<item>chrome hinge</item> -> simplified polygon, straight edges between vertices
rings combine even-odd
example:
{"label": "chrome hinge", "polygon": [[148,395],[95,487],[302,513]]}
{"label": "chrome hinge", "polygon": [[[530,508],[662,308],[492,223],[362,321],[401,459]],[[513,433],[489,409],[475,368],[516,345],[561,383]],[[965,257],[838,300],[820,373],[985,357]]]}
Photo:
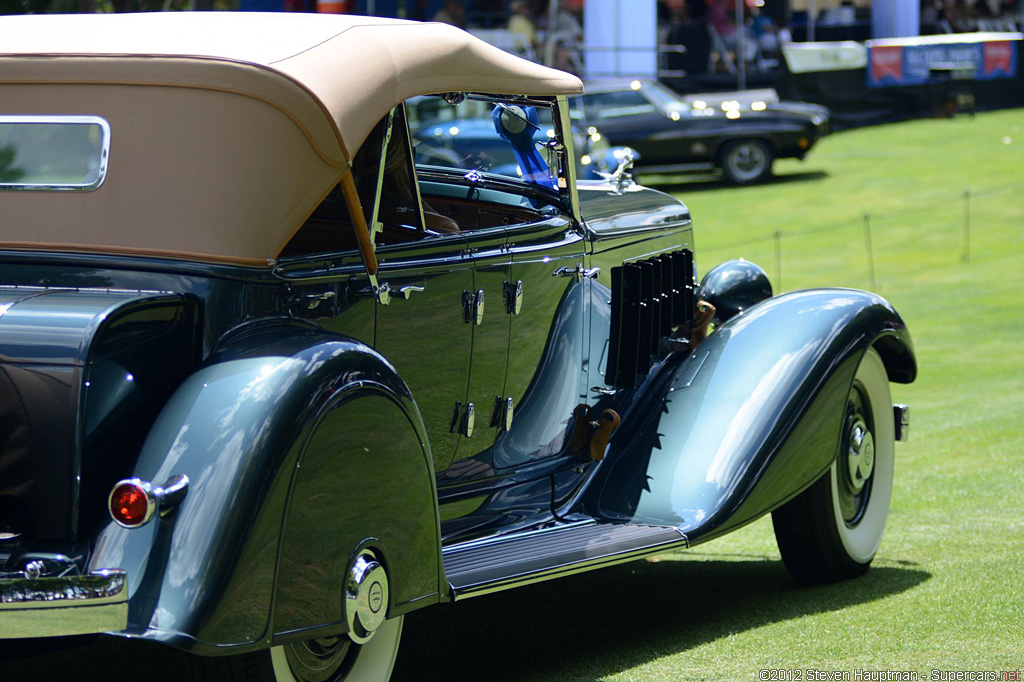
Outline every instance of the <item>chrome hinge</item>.
{"label": "chrome hinge", "polygon": [[475,409],[473,403],[468,403],[463,413],[461,429],[461,434],[467,437],[472,437],[475,425]]}
{"label": "chrome hinge", "polygon": [[508,282],[504,282],[503,289],[506,311],[509,314],[519,315],[521,311],[523,298],[523,284],[521,280],[518,280],[514,283]]}
{"label": "chrome hinge", "polygon": [[473,403],[469,403],[464,406],[461,401],[456,401],[454,405],[450,421],[449,433],[457,433],[470,438],[473,434],[475,423],[475,408]]}
{"label": "chrome hinge", "polygon": [[449,433],[456,433],[457,429],[459,429],[461,425],[461,420],[463,408],[463,403],[460,401],[456,401],[454,405],[450,421]]}
{"label": "chrome hinge", "polygon": [[498,395],[495,399],[490,422],[490,427],[497,427],[502,431],[509,431],[512,425],[514,410],[514,402],[512,398],[505,398]]}
{"label": "chrome hinge", "polygon": [[484,313],[484,290],[478,290],[475,294],[464,290],[462,297],[463,314],[464,322],[468,324],[474,321],[476,325],[482,324]]}

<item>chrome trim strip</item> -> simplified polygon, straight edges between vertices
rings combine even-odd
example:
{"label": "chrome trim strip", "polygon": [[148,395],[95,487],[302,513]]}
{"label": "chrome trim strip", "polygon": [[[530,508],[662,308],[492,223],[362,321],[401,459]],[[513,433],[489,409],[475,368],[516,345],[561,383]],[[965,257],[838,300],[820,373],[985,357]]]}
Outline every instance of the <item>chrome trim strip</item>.
{"label": "chrome trim strip", "polygon": [[695,162],[693,163],[688,163],[670,164],[646,166],[634,169],[635,173],[657,174],[662,173],[682,172],[689,171],[693,172],[700,171],[710,171],[716,168],[715,162]]}
{"label": "chrome trim strip", "polygon": [[32,578],[26,577],[0,580],[0,612],[14,610],[56,608],[68,606],[112,604],[127,601],[126,589],[127,581],[125,571],[110,569],[103,569],[86,575]]}
{"label": "chrome trim strip", "polygon": [[576,162],[576,153],[572,131],[572,123],[570,113],[570,107],[567,96],[561,95],[556,97],[552,109],[553,124],[556,131],[556,137],[562,145],[561,162],[564,166],[563,170],[566,187],[561,190],[563,196],[567,195],[572,216],[585,235],[580,199],[577,191]]}
{"label": "chrome trim strip", "polygon": [[111,132],[109,124],[106,120],[98,116],[76,115],[59,115],[49,116],[27,115],[0,115],[0,124],[75,124],[98,125],[102,131],[102,137],[101,148],[97,178],[90,183],[68,184],[25,184],[0,182],[0,191],[76,191],[87,192],[97,190],[104,182],[107,172]]}
{"label": "chrome trim strip", "polygon": [[514,576],[497,581],[459,588],[448,585],[454,602],[552,579],[571,575],[626,562],[677,549],[689,549],[689,541],[685,534],[677,529],[672,529],[680,535],[679,540],[622,552],[595,558],[591,560],[566,564],[539,571]]}
{"label": "chrome trim strip", "polygon": [[486,537],[442,548],[442,554],[447,556],[487,546],[520,540],[523,538],[558,533],[581,527],[596,525],[595,519],[588,519],[561,524],[557,526],[512,534]]}
{"label": "chrome trim strip", "polygon": [[30,579],[20,578],[0,580],[0,639],[60,636],[120,631],[127,627],[128,602],[126,572],[119,570],[105,569],[86,575]]}

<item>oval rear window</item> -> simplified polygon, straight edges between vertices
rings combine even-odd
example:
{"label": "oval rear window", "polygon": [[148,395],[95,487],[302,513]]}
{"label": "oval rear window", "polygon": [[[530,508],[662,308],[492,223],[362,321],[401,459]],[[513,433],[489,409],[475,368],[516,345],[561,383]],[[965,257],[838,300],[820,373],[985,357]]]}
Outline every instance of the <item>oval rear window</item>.
{"label": "oval rear window", "polygon": [[95,190],[101,185],[106,175],[110,136],[110,126],[104,119],[94,116],[0,116],[0,190],[83,191]]}

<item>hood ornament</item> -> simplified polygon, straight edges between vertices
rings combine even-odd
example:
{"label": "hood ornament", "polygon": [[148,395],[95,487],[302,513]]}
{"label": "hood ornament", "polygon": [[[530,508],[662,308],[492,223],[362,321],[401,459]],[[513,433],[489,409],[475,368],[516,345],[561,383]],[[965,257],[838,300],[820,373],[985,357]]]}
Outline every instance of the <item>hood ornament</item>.
{"label": "hood ornament", "polygon": [[621,156],[618,156],[619,162],[615,171],[611,173],[600,172],[599,175],[605,182],[613,187],[611,194],[616,195],[620,195],[625,191],[636,184],[634,180],[631,172],[636,159],[633,150],[627,147],[622,151]]}

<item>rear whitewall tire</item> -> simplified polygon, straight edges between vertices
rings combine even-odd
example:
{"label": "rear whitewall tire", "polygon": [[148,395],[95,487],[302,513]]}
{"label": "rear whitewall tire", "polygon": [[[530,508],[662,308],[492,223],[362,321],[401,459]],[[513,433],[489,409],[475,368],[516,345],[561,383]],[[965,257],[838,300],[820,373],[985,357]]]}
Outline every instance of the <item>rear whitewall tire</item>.
{"label": "rear whitewall tire", "polygon": [[[332,682],[387,682],[390,678],[398,652],[404,620],[404,615],[385,621],[369,641],[361,645],[351,644],[356,649],[349,654],[351,661],[346,661],[347,669],[339,670],[337,675],[324,678]],[[275,682],[304,682],[303,677],[296,677],[289,662],[285,646],[277,646],[269,650]]]}

